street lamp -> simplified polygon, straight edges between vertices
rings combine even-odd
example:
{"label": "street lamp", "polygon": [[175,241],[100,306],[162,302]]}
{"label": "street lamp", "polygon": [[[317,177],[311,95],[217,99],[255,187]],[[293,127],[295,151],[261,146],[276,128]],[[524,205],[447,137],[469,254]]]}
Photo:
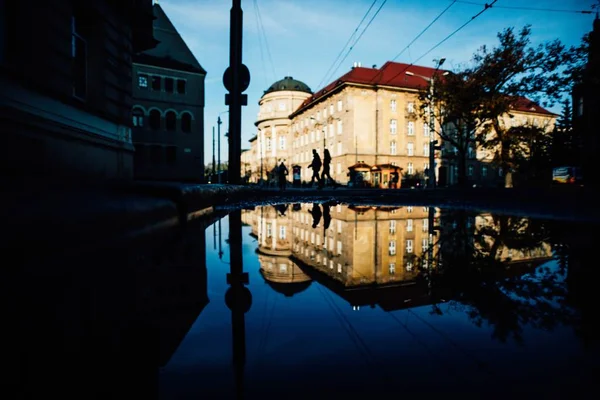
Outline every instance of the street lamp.
{"label": "street lamp", "polygon": [[[430,133],[429,158],[428,183],[429,188],[435,188],[435,152],[438,141],[434,140],[435,132],[435,123],[433,111],[434,101],[434,90],[435,76],[441,65],[445,62],[445,58],[443,58],[438,61],[432,77],[428,77],[408,71],[405,72],[406,75],[419,77],[430,83],[430,94],[429,117],[429,129]],[[446,76],[450,72],[446,71],[441,75]]]}
{"label": "street lamp", "polygon": [[220,126],[222,123],[222,121],[220,117],[221,115],[230,112],[227,110],[218,114],[217,123],[217,133],[218,137],[217,138],[218,144],[218,148],[217,152],[218,156],[217,167],[217,175],[218,183],[221,183],[220,164],[221,164],[220,157],[220,136],[221,138],[220,131]]}

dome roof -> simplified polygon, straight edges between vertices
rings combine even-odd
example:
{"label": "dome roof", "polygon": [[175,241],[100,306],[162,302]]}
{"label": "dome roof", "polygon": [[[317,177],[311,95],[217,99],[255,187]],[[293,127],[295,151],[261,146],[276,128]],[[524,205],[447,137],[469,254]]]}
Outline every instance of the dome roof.
{"label": "dome roof", "polygon": [[287,76],[282,79],[272,84],[264,93],[265,94],[278,91],[299,91],[308,93],[312,94],[311,89],[304,83],[298,80],[293,79],[291,76]]}

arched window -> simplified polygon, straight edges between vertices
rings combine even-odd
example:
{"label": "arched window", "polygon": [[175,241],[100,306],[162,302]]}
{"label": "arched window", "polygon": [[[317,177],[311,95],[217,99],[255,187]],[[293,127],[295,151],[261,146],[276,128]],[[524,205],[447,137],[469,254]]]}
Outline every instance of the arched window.
{"label": "arched window", "polygon": [[132,112],[132,119],[133,127],[143,127],[144,125],[144,120],[145,118],[144,113],[142,109],[138,107],[135,107]]}
{"label": "arched window", "polygon": [[166,130],[170,131],[174,131],[176,128],[176,116],[175,112],[171,111],[170,111],[166,113]]}
{"label": "arched window", "polygon": [[149,124],[152,130],[159,130],[161,125],[161,112],[155,109],[149,112]]}
{"label": "arched window", "polygon": [[189,112],[184,112],[181,117],[181,129],[182,131],[187,133],[191,132],[192,116]]}

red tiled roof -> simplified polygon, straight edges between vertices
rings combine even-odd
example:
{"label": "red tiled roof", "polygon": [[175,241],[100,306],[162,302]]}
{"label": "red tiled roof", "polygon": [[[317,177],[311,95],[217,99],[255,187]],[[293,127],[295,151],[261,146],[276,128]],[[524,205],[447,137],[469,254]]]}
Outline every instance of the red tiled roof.
{"label": "red tiled roof", "polygon": [[[315,93],[310,97],[306,99],[294,113],[297,113],[309,104],[326,96],[337,87],[345,83],[366,84],[370,85],[387,86],[412,89],[418,89],[426,87],[428,81],[416,75],[424,76],[428,78],[432,78],[435,68],[392,62],[387,62],[379,69],[374,68],[354,67],[348,72]],[[406,74],[407,71],[415,74],[411,76]],[[443,73],[443,70],[438,70],[438,73]]]}
{"label": "red tiled roof", "polygon": [[[304,101],[291,115],[292,117],[302,111],[305,107],[314,102],[328,96],[331,91],[345,83],[350,83],[368,85],[388,86],[401,88],[414,89],[421,89],[426,87],[428,82],[420,76],[431,78],[436,70],[435,68],[394,62],[387,62],[379,69],[374,68],[354,67],[348,72],[315,93]],[[524,97],[518,97],[515,103],[515,110],[524,112],[528,112],[549,115],[556,115],[540,106],[532,101]],[[446,70],[438,70],[440,75]],[[410,72],[415,75],[407,75],[406,72]]]}
{"label": "red tiled roof", "polygon": [[513,109],[517,111],[533,113],[546,115],[550,116],[554,116],[558,114],[556,114],[549,111],[540,106],[536,103],[524,97],[517,97],[513,105]]}

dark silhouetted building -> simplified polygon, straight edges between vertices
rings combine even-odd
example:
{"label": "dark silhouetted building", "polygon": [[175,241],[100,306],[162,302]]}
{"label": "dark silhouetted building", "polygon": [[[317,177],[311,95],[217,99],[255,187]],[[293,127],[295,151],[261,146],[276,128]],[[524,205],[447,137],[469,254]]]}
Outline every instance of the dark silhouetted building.
{"label": "dark silhouetted building", "polygon": [[583,77],[583,82],[575,86],[573,92],[573,127],[576,134],[582,138],[583,173],[587,184],[598,187],[600,182],[599,174],[596,172],[597,156],[600,149],[600,143],[597,126],[595,120],[595,116],[600,108],[599,100],[600,86],[600,20],[597,13],[593,25],[593,29],[590,33],[589,51],[588,60]]}
{"label": "dark silhouetted building", "polygon": [[204,137],[203,131],[204,119],[204,83],[206,72],[196,59],[161,7],[156,3],[153,7],[155,16],[154,27],[154,36],[159,42],[158,46],[134,55],[133,95],[134,103],[132,111],[133,127],[133,141],[136,149],[135,166],[135,176],[139,179],[204,182],[204,153],[203,149]]}
{"label": "dark silhouetted building", "polygon": [[131,139],[131,96],[132,54],[152,47],[156,44],[152,35],[152,0],[88,0],[84,1],[62,0],[48,1],[36,0],[0,1],[0,129],[3,139],[1,157],[2,175],[20,178],[35,177],[43,180],[72,178],[97,181],[101,179],[129,178],[133,176],[133,147]]}

